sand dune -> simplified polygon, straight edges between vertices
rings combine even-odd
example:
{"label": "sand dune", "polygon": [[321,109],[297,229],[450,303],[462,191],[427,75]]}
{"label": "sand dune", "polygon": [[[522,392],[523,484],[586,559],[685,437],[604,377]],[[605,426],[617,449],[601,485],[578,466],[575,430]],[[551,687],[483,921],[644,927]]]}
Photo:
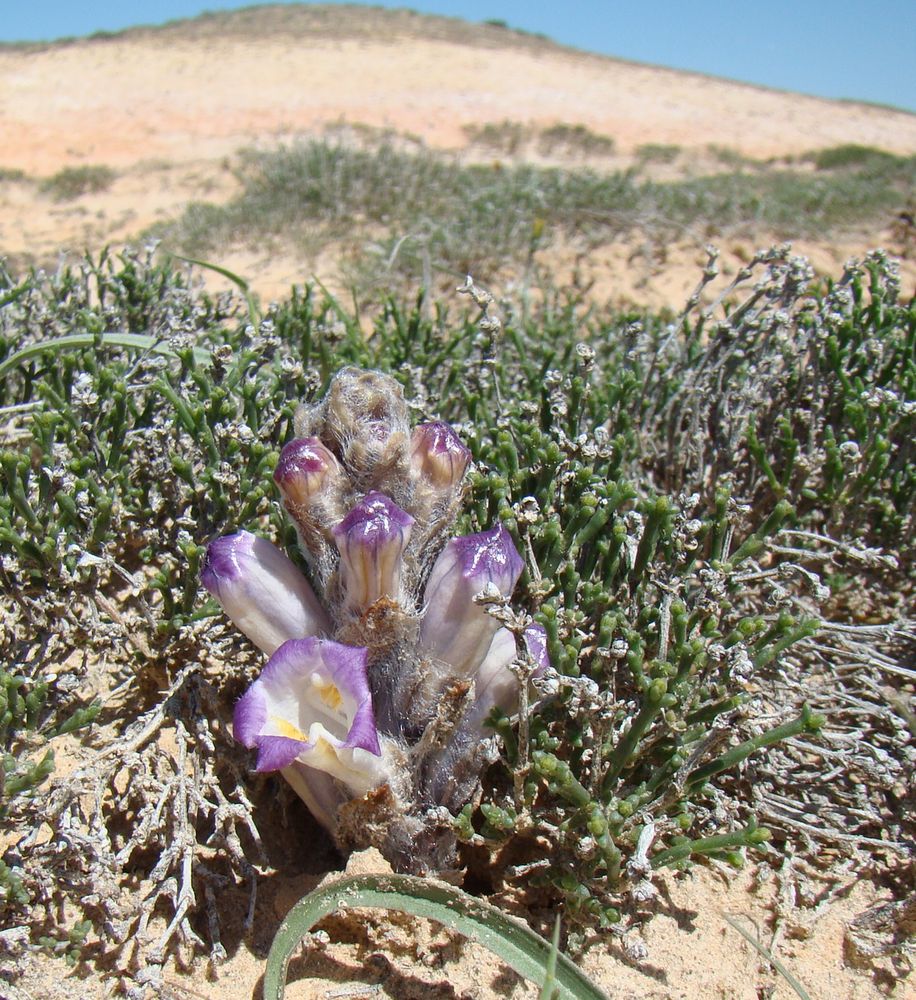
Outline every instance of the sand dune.
{"label": "sand dune", "polygon": [[[233,29],[233,15],[224,16],[225,30],[196,37],[193,28],[135,32],[47,47],[0,49],[0,143],[3,165],[46,174],[65,164],[91,161],[123,166],[153,157],[181,161],[233,151],[240,144],[306,132],[340,118],[417,133],[433,146],[461,145],[464,124],[511,119],[538,123],[579,122],[614,138],[623,152],[647,142],[673,143],[692,149],[716,143],[755,157],[782,155],[853,141],[901,153],[916,152],[916,115],[867,105],[830,101],[581,53],[534,39],[521,46],[503,29],[414,15],[386,18],[378,11],[367,14],[379,25],[362,24],[364,37],[345,37],[294,17],[283,34],[263,26],[243,36]],[[437,23],[451,29],[446,39],[428,27]],[[280,7],[274,15],[281,20],[289,15]],[[359,21],[352,9],[341,15]]]}

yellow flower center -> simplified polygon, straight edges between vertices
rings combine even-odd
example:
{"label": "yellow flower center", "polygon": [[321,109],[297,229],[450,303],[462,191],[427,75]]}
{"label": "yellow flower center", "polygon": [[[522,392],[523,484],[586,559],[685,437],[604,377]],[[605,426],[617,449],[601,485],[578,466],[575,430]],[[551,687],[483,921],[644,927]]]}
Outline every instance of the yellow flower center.
{"label": "yellow flower center", "polygon": [[342,703],[342,696],[336,685],[329,681],[325,683],[319,683],[316,685],[319,696],[325,705],[333,710],[339,709]]}
{"label": "yellow flower center", "polygon": [[274,717],[274,721],[279,735],[284,737],[301,741],[307,742],[308,737],[299,729],[286,720],[278,717]]}

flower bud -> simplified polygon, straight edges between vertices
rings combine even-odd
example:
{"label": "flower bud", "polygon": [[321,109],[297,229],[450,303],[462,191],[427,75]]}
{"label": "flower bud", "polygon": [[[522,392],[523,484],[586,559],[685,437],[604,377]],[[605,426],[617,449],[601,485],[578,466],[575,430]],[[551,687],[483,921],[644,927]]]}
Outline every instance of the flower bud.
{"label": "flower bud", "polygon": [[448,424],[441,422],[432,422],[419,425],[414,429],[411,444],[411,466],[414,476],[426,479],[431,485],[440,490],[452,489],[459,484],[464,475],[470,460],[471,453]]}
{"label": "flower bud", "polygon": [[387,482],[397,483],[406,477],[410,431],[409,416],[401,385],[387,374],[346,367],[336,375],[329,388],[322,436],[336,447],[348,471],[363,489],[383,488]]}
{"label": "flower bud", "polygon": [[500,623],[474,602],[474,596],[488,590],[508,598],[525,566],[510,536],[501,524],[488,531],[453,539],[445,547],[433,567],[425,591],[426,611],[420,631],[420,651],[431,660],[443,662],[451,667],[453,675],[472,676],[484,659]]}
{"label": "flower bud", "polygon": [[[490,647],[475,676],[474,702],[468,713],[468,723],[481,726],[495,706],[509,716],[517,712],[519,697],[519,678],[510,667],[517,654],[515,638],[507,628],[499,628],[496,632]],[[525,629],[522,636],[525,649],[533,664],[532,678],[542,673],[550,666],[546,646],[546,632],[540,624],[534,624]]]}
{"label": "flower bud", "polygon": [[336,456],[317,438],[295,438],[284,446],[274,473],[274,479],[282,494],[288,511],[296,519],[295,509],[308,505],[315,495],[331,487],[336,487],[344,475]]}
{"label": "flower bud", "polygon": [[315,580],[319,586],[324,586],[332,550],[329,534],[330,528],[343,516],[345,509],[344,503],[349,486],[346,475],[338,459],[317,437],[299,437],[289,442],[282,451],[273,477],[282,494],[284,507],[296,526],[302,552],[307,558]]}
{"label": "flower bud", "polygon": [[402,556],[409,539],[414,519],[381,493],[374,492],[366,495],[331,532],[341,555],[340,572],[344,595],[344,608],[352,613],[361,613],[383,597],[397,602],[401,597]]}
{"label": "flower bud", "polygon": [[213,540],[208,547],[201,576],[201,582],[240,630],[265,653],[272,654],[284,641],[330,631],[330,622],[306,580],[285,553],[268,541],[245,530]]}

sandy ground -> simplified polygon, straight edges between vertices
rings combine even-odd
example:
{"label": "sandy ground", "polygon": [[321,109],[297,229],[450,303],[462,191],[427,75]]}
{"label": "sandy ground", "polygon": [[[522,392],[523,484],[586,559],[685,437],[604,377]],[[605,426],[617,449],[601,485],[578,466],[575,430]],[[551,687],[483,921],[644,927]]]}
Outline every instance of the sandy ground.
{"label": "sandy ground", "polygon": [[[916,153],[916,116],[877,107],[825,101],[583,54],[491,29],[397,12],[393,21],[375,11],[358,23],[294,21],[281,30],[253,31],[245,22],[177,28],[44,47],[0,49],[0,252],[21,260],[48,261],[60,252],[130,240],[151,223],[177,215],[190,200],[226,200],[237,187],[230,166],[238,150],[314,134],[342,119],[414,133],[432,147],[458,149],[466,140],[463,125],[489,122],[580,123],[617,141],[617,156],[625,158],[644,142],[679,144],[701,164],[710,143],[758,157],[787,155],[853,141],[901,153]],[[779,936],[778,954],[817,1000],[856,1000],[914,995],[885,972],[853,967],[844,937],[846,923],[880,897],[880,890],[863,881],[820,910],[779,909],[773,880],[759,887],[747,873],[729,883],[716,871],[699,868],[690,876],[668,877],[643,936],[648,955],[640,962],[627,957],[627,941],[615,940],[586,954],[582,966],[617,1000],[787,1000],[796,994],[724,920],[723,913],[742,915],[759,923],[766,943]],[[535,995],[478,949],[420,924],[375,914],[330,924],[331,945],[295,968],[291,998],[381,997],[445,1000]],[[281,915],[316,879],[283,880],[280,872],[263,891],[259,921],[250,937],[238,941],[214,981],[203,966],[184,972],[168,967],[162,997],[246,1000],[259,996],[265,949]],[[634,244],[604,247],[588,261],[598,297],[678,306],[695,283],[704,257],[699,241],[668,248],[664,260],[648,260]],[[280,296],[313,273],[332,278],[333,252],[307,261],[288,253],[235,251],[220,262],[246,275],[265,298]],[[110,996],[115,983],[89,967],[70,973],[62,963],[32,958],[17,993],[0,981],[0,997],[58,1000]],[[109,164],[118,174],[109,190],[60,204],[41,194],[35,180],[77,164]],[[798,244],[820,269],[835,273],[842,261],[892,237],[880,230],[836,243]],[[559,247],[546,262],[560,281],[582,264],[572,247]],[[747,259],[756,247],[737,237],[723,247],[725,268]],[[221,907],[230,924],[247,904],[242,892],[227,893]],[[912,288],[915,273],[910,261],[903,271]]]}
{"label": "sandy ground", "polygon": [[[762,882],[750,871],[734,875],[697,867],[691,873],[658,877],[659,897],[646,907],[645,923],[639,928],[586,949],[576,963],[613,1000],[796,1000],[798,993],[725,918],[737,921],[770,952],[814,1000],[872,1000],[913,997],[907,982],[898,982],[885,961],[854,966],[846,933],[848,923],[882,898],[870,883],[851,880],[828,905],[802,910],[787,905],[774,874]],[[382,910],[346,909],[320,923],[323,939],[291,961],[286,1000],[329,1000],[370,997],[398,1000],[535,1000],[539,992],[483,948],[430,922]],[[265,883],[254,930],[239,942],[236,925],[246,906],[245,892],[229,891],[220,909],[230,956],[216,969],[201,961],[182,971],[166,965],[157,994],[169,1000],[260,1000],[265,956],[275,927],[295,901],[320,883],[315,875],[282,879],[282,873]],[[64,965],[39,957],[27,961],[25,974],[8,994],[0,981],[0,995],[6,1000],[102,1000],[130,982],[111,969],[104,979],[89,965],[69,972]],[[368,851],[350,858],[347,873],[390,871],[376,852]],[[544,923],[549,914],[534,915]]]}

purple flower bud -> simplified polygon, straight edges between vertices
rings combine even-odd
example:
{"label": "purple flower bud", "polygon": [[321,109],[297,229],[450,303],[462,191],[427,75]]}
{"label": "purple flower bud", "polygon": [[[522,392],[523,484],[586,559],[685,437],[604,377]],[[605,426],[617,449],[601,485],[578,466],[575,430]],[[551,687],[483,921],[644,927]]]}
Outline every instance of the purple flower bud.
{"label": "purple flower bud", "polygon": [[366,495],[331,532],[341,554],[340,570],[344,593],[344,607],[351,612],[362,612],[382,598],[400,600],[402,556],[409,539],[414,519],[383,494],[373,492]]}
{"label": "purple flower bud", "polygon": [[472,676],[483,660],[499,626],[498,621],[473,601],[476,594],[492,588],[504,597],[509,597],[524,567],[510,535],[501,524],[488,531],[453,539],[445,547],[433,567],[425,591],[426,611],[420,633],[420,648],[427,657],[448,663],[457,675]]}
{"label": "purple flower bud", "polygon": [[411,466],[415,476],[422,477],[439,489],[449,489],[454,487],[462,480],[470,460],[471,453],[448,424],[441,422],[432,422],[419,425],[414,429],[411,444]]}
{"label": "purple flower bud", "polygon": [[202,583],[240,630],[269,655],[287,640],[330,631],[330,623],[306,580],[285,553],[268,541],[245,531],[215,539],[208,547],[201,576]]}
{"label": "purple flower bud", "polygon": [[331,484],[336,484],[344,474],[336,457],[317,437],[293,439],[284,446],[274,473],[274,478],[287,504],[297,507],[307,505],[314,495]]}
{"label": "purple flower bud", "polygon": [[[519,680],[511,665],[516,656],[516,643],[511,631],[500,627],[495,634],[490,647],[475,677],[474,702],[469,712],[467,722],[472,725],[481,726],[495,706],[509,716],[518,710],[519,690]],[[546,633],[542,625],[534,624],[526,628],[522,636],[526,651],[534,663],[533,677],[541,674],[550,666],[546,648]]]}
{"label": "purple flower bud", "polygon": [[326,779],[308,774],[311,768],[341,781],[352,796],[359,796],[389,779],[376,726],[366,672],[367,650],[313,637],[291,640],[278,647],[261,674],[237,704],[234,717],[234,737],[246,747],[258,749],[257,771],[281,770],[306,803],[315,808],[316,816],[325,823],[334,803]]}

